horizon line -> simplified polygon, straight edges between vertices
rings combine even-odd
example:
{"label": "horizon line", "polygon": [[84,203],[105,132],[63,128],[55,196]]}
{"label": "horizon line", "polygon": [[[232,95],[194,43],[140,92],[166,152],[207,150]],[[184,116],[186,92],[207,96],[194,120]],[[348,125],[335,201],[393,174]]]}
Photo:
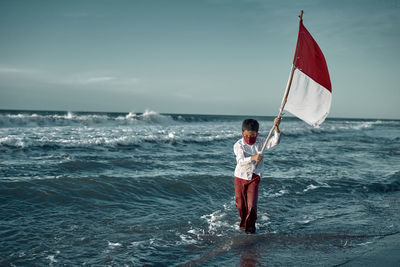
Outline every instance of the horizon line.
{"label": "horizon line", "polygon": [[[38,109],[4,109],[0,108],[0,112],[9,111],[15,112],[19,111],[26,112],[64,112],[69,113],[67,112],[76,113],[128,113],[143,114],[146,112],[154,112],[161,115],[180,115],[203,116],[221,116],[242,117],[276,117],[276,115],[266,115],[232,114],[222,114],[202,113],[204,114],[196,113],[177,113],[159,112],[154,110],[148,109],[142,112],[124,111],[90,111],[68,110]],[[400,119],[380,118],[377,117],[373,118],[352,117],[344,116],[342,117],[338,116],[333,117],[328,117],[325,119],[346,119],[353,120],[357,119],[364,120],[400,120]],[[295,118],[301,120],[295,116],[287,112],[286,117],[291,118]]]}

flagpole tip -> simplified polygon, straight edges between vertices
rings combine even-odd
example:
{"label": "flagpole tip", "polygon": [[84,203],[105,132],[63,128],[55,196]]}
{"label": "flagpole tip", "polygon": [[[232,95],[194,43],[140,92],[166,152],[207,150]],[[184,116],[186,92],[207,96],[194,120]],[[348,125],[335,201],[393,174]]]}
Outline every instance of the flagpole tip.
{"label": "flagpole tip", "polygon": [[304,13],[302,9],[300,12],[299,19],[300,17],[300,21],[302,21],[303,13]]}

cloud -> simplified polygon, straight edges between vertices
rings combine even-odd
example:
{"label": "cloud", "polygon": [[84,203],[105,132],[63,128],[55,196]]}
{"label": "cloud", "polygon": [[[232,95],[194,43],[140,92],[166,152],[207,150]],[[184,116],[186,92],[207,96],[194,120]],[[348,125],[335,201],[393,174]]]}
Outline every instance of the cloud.
{"label": "cloud", "polygon": [[40,73],[41,71],[33,69],[17,68],[14,67],[0,66],[0,74],[31,74]]}
{"label": "cloud", "polygon": [[110,71],[92,71],[84,73],[59,73],[52,71],[43,70],[0,65],[0,81],[5,85],[17,86],[22,85],[42,86],[43,85],[53,85],[65,87],[79,87],[83,89],[86,88],[90,89],[93,88],[105,88],[109,87],[113,89],[131,87],[135,85],[139,82],[139,78],[127,76]]}
{"label": "cloud", "polygon": [[111,82],[117,80],[117,78],[116,77],[106,76],[102,76],[98,77],[90,77],[83,79],[77,82],[79,83],[86,84],[103,83]]}
{"label": "cloud", "polygon": [[13,88],[30,86],[38,84],[42,84],[44,80],[45,73],[43,70],[28,68],[23,68],[19,67],[9,66],[0,65],[0,83],[1,87],[6,88],[6,87]]}
{"label": "cloud", "polygon": [[57,79],[53,82],[57,83],[71,85],[88,86],[93,85],[100,86],[104,85],[105,86],[131,86],[136,84],[139,82],[139,78],[127,77],[120,75],[107,75],[95,74],[91,73],[91,74],[83,74],[75,75],[77,74],[72,74],[63,78]]}

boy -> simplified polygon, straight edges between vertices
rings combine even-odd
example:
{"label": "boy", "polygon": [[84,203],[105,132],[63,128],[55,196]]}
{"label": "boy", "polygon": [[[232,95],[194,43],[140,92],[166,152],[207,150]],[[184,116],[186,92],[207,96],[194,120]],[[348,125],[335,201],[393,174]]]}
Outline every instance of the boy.
{"label": "boy", "polygon": [[[259,154],[265,141],[265,138],[258,138],[258,133],[259,125],[257,121],[253,119],[245,119],[242,124],[242,135],[243,137],[234,144],[234,152],[236,156],[236,160],[237,164],[234,172],[235,178],[235,203],[238,209],[241,218],[240,227],[245,229],[245,233],[255,233],[255,224],[257,217],[257,204],[259,183],[262,175],[264,162],[263,161],[263,155]],[[275,129],[274,136],[270,138],[266,147],[268,149],[273,147],[279,143],[280,136],[280,132],[278,127],[280,123],[280,119],[278,116],[274,121]]]}

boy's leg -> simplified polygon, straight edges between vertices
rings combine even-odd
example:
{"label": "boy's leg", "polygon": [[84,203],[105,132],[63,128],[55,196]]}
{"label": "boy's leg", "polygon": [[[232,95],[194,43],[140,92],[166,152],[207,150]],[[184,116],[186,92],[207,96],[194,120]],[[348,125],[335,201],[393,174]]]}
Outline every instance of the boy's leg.
{"label": "boy's leg", "polygon": [[245,228],[246,232],[255,233],[256,227],[255,229],[255,225],[257,218],[257,210],[258,192],[260,180],[260,176],[253,174],[253,178],[249,184],[248,183],[246,195],[247,195],[247,215],[245,221]]}
{"label": "boy's leg", "polygon": [[245,227],[245,223],[247,215],[246,195],[244,189],[245,191],[245,183],[244,185],[245,180],[235,177],[235,184],[234,182],[235,188],[235,203],[239,213],[241,219],[240,223],[240,227]]}

